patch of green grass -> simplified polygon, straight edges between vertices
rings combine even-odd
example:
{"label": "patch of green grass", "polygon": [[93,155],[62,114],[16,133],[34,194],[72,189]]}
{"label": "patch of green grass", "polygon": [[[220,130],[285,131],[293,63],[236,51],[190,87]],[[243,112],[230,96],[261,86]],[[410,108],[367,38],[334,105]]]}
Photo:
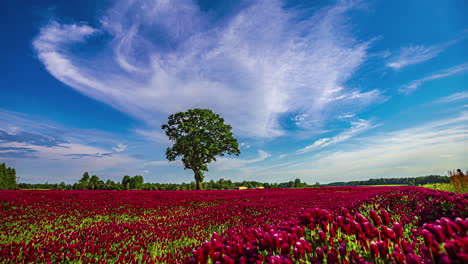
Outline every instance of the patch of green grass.
{"label": "patch of green grass", "polygon": [[[423,187],[431,189],[441,190],[449,192],[457,192],[456,188],[450,183],[437,183],[433,184],[428,184],[421,186]],[[460,193],[468,193],[468,188],[463,188]]]}

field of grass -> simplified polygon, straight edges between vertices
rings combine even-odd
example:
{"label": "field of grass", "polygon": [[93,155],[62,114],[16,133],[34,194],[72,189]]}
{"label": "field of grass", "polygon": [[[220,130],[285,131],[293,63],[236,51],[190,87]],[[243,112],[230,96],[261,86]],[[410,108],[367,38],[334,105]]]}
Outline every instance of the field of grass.
{"label": "field of grass", "polygon": [[234,263],[388,263],[411,263],[457,261],[468,256],[464,244],[467,240],[468,218],[468,196],[423,188],[404,186],[386,187],[339,187],[327,188],[201,191],[0,191],[0,263]]}
{"label": "field of grass", "polygon": [[421,186],[423,187],[431,189],[440,190],[449,192],[462,193],[468,193],[468,189],[467,187],[463,188],[461,188],[457,190],[453,184],[449,183],[438,183],[434,184],[428,184]]}

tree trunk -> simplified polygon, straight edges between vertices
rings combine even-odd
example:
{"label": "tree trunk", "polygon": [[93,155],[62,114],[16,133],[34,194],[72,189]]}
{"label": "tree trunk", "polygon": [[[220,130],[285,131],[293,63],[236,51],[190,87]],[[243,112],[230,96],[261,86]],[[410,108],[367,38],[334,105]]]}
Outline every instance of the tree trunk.
{"label": "tree trunk", "polygon": [[203,185],[202,180],[203,182],[202,176],[200,171],[196,170],[194,170],[195,177],[196,183],[196,190],[203,190]]}
{"label": "tree trunk", "polygon": [[196,183],[196,189],[199,190],[203,190],[203,183],[202,182],[197,180]]}

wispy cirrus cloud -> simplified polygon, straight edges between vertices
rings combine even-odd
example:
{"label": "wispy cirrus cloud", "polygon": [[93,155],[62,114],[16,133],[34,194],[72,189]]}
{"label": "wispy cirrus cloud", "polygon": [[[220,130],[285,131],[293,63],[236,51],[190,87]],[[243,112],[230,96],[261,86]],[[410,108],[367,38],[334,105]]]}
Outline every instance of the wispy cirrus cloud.
{"label": "wispy cirrus cloud", "polygon": [[217,171],[223,171],[235,169],[241,169],[245,167],[250,164],[257,163],[265,160],[271,156],[272,155],[262,150],[258,150],[258,157],[251,159],[227,158],[229,157],[219,157],[215,162],[214,161],[210,167]]}
{"label": "wispy cirrus cloud", "polygon": [[[258,150],[258,157],[251,159],[244,159],[224,157],[217,157],[215,161],[209,164],[210,171],[212,169],[216,171],[223,171],[235,169],[240,169],[250,164],[251,164],[263,161],[272,155],[262,150]],[[166,160],[159,160],[155,161],[147,162],[143,165],[148,166],[184,166],[181,160],[170,161]]]}
{"label": "wispy cirrus cloud", "polygon": [[327,137],[317,140],[312,144],[305,147],[296,151],[300,154],[304,153],[317,150],[325,147],[339,143],[345,141],[370,129],[375,127],[375,125],[372,125],[370,121],[361,119],[350,122],[351,126],[350,128],[332,137]]}
{"label": "wispy cirrus cloud", "polygon": [[117,146],[112,148],[112,150],[114,150],[116,152],[122,152],[126,150],[128,146],[123,144],[119,144],[121,143],[117,144]]}
{"label": "wispy cirrus cloud", "polygon": [[37,151],[34,150],[26,147],[0,147],[0,157],[7,158],[14,158],[27,159],[31,159],[38,158],[35,154]]}
{"label": "wispy cirrus cloud", "polygon": [[157,161],[153,161],[144,163],[145,166],[161,166],[178,165],[182,165],[182,161],[180,160],[171,161],[165,160],[159,160]]}
{"label": "wispy cirrus cloud", "polygon": [[64,154],[65,157],[69,157],[77,159],[85,157],[90,157],[99,158],[109,156],[111,156],[115,153],[109,152],[107,153],[102,153],[84,154]]}
{"label": "wispy cirrus cloud", "polygon": [[[85,131],[66,128],[46,120],[36,120],[29,116],[0,109],[0,157],[10,165],[17,168],[17,174],[26,180],[37,181],[38,177],[45,181],[55,182],[60,179],[70,183],[77,181],[84,171],[92,171],[96,172],[121,166],[137,171],[144,161],[122,153],[126,145],[113,143],[117,140],[108,134],[102,135],[92,130]],[[107,177],[115,177],[117,173],[109,173]],[[114,149],[103,145],[117,145]],[[96,146],[95,142],[99,142],[101,146]]]}
{"label": "wispy cirrus cloud", "polygon": [[443,97],[435,101],[438,103],[449,103],[458,101],[467,100],[468,98],[468,92],[457,92],[459,93],[455,93],[448,96]]}
{"label": "wispy cirrus cloud", "polygon": [[[335,5],[323,8],[308,16],[300,11],[292,8],[284,8],[282,1],[255,1],[221,21],[217,21],[207,13],[203,13],[194,2],[187,0],[177,2],[140,0],[136,1],[117,1],[101,19],[101,24],[94,26],[73,24],[65,25],[53,22],[43,27],[33,43],[39,58],[54,77],[81,92],[146,122],[150,127],[159,128],[168,114],[196,107],[209,108],[220,114],[234,127],[236,134],[249,137],[275,137],[285,133],[278,120],[285,113],[291,112],[314,116],[321,121],[315,122],[314,126],[320,125],[330,115],[338,115],[342,107],[360,105],[364,106],[377,101],[382,96],[378,90],[354,90],[343,85],[365,60],[370,42],[359,42],[351,35],[347,26],[346,13],[357,5],[352,1],[340,1]],[[86,40],[102,38],[102,33],[111,36],[111,41],[102,41],[107,53],[99,53],[84,60],[71,48],[77,45],[83,50],[92,49]],[[324,109],[338,109],[332,113]]]}
{"label": "wispy cirrus cloud", "polygon": [[431,59],[437,56],[444,51],[449,47],[459,42],[465,38],[467,34],[463,34],[462,36],[450,41],[430,46],[417,45],[413,45],[402,47],[398,54],[389,58],[387,66],[392,68],[398,70],[411,65],[422,63]]}
{"label": "wispy cirrus cloud", "polygon": [[42,146],[49,147],[55,147],[59,146],[64,143],[67,143],[67,141],[61,139],[56,136],[48,135],[37,134],[24,131],[17,132],[13,134],[10,134],[6,131],[0,129],[0,142],[12,142],[25,143]]}
{"label": "wispy cirrus cloud", "polygon": [[399,88],[398,92],[401,94],[409,94],[411,93],[427,82],[439,79],[444,78],[458,74],[468,71],[468,63],[464,63],[464,64],[459,65],[446,69],[440,71],[427,76],[417,80],[415,80]]}
{"label": "wispy cirrus cloud", "polygon": [[[431,175],[436,174],[445,175],[447,171],[456,168],[463,168],[466,164],[466,150],[463,146],[468,145],[468,112],[464,111],[453,117],[424,123],[410,128],[385,132],[363,137],[357,137],[349,147],[344,147],[339,150],[333,151],[322,150],[310,156],[305,156],[301,159],[297,158],[292,161],[277,164],[270,167],[258,168],[255,174],[258,179],[268,179],[276,176],[279,181],[289,180],[298,177],[307,182],[319,182],[324,183],[343,180],[344,175],[347,181],[373,178],[403,176],[410,177],[418,175]],[[344,169],[337,173],[337,168]]]}

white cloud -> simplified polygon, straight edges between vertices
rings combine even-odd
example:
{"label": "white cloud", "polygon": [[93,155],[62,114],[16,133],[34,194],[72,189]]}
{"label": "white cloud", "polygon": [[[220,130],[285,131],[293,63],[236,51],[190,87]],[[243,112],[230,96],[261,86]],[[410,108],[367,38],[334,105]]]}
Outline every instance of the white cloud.
{"label": "white cloud", "polygon": [[438,72],[420,79],[413,81],[408,84],[405,85],[398,90],[400,94],[408,94],[412,92],[421,86],[425,83],[430,81],[439,79],[447,77],[468,71],[468,63],[464,63]]}
{"label": "white cloud", "polygon": [[[64,127],[49,120],[37,119],[33,116],[8,111],[0,109],[0,127],[12,126],[15,133],[9,133],[13,130],[4,130],[9,135],[0,141],[0,149],[4,148],[0,153],[11,153],[16,155],[1,156],[7,163],[17,169],[17,174],[26,181],[43,182],[57,182],[64,181],[70,183],[76,182],[80,178],[84,171],[92,172],[104,177],[118,179],[122,176],[115,169],[119,167],[125,167],[132,173],[139,170],[142,165],[143,161],[120,152],[114,151],[110,148],[97,146],[96,143],[104,145],[117,145],[118,149],[123,150],[125,146],[121,144],[117,144],[116,135],[100,131],[71,129]],[[111,172],[101,173],[106,170],[111,170]],[[28,155],[18,155],[23,153]]]}
{"label": "white cloud", "polygon": [[[341,1],[336,5],[319,10],[306,20],[299,21],[300,11],[283,8],[282,1],[257,1],[220,23],[212,23],[208,14],[204,13],[191,1],[118,1],[101,19],[101,24],[97,29],[84,25],[64,25],[54,22],[44,27],[33,43],[39,58],[54,77],[79,91],[144,121],[151,127],[159,127],[169,114],[195,107],[209,108],[220,114],[234,127],[236,135],[259,137],[274,137],[285,134],[278,120],[282,114],[290,112],[312,115],[323,121],[331,114],[327,109],[337,109],[334,114],[347,105],[368,105],[381,97],[378,90],[365,91],[351,90],[343,85],[365,60],[369,42],[360,43],[352,37],[347,26],[346,12],[354,7],[351,1]],[[113,38],[102,50],[107,51],[83,59],[70,48],[78,44],[84,50],[91,49],[86,40],[100,37],[104,32]],[[153,36],[156,32],[163,37],[156,40]]]}
{"label": "white cloud", "polygon": [[251,145],[245,142],[240,142],[239,144],[239,148],[249,149],[251,146]]}
{"label": "white cloud", "polygon": [[[123,166],[129,168],[134,168],[139,161],[136,159],[123,154],[118,154],[106,155],[111,152],[107,149],[76,143],[64,143],[59,146],[52,147],[40,146],[27,143],[9,142],[0,142],[0,147],[19,148],[23,148],[33,150],[34,154],[37,158],[29,158],[25,159],[19,158],[4,158],[8,163],[17,168],[18,175],[26,174],[40,176],[42,182],[47,181],[54,182],[65,181],[71,183],[76,182],[84,171],[89,171],[94,173],[101,170],[112,169],[119,166]],[[27,166],[23,165],[27,162]]]}
{"label": "white cloud", "polygon": [[115,152],[122,152],[126,150],[128,146],[123,144],[117,144],[117,146],[112,148]]}
{"label": "white cloud", "polygon": [[[253,159],[243,159],[223,157],[217,157],[215,161],[207,165],[211,172],[211,168],[216,171],[222,171],[234,169],[241,169],[247,165],[259,162],[264,160],[271,156],[270,154],[262,150],[258,150],[258,157]],[[179,166],[183,166],[182,161],[180,160],[176,160],[172,162],[165,160],[158,160],[160,161],[155,161],[144,163],[145,166],[172,166],[176,165]]]}
{"label": "white cloud", "polygon": [[443,97],[435,101],[438,103],[448,103],[465,100],[468,99],[468,92],[457,92],[459,93],[455,93],[448,96]]}
{"label": "white cloud", "polygon": [[354,114],[343,114],[345,115],[341,115],[336,118],[338,119],[345,119],[352,118],[356,115]]}
{"label": "white cloud", "polygon": [[[440,120],[423,124],[412,128],[377,134],[373,136],[356,138],[353,146],[333,152],[323,151],[310,156],[305,156],[301,159],[297,158],[295,161],[278,164],[271,168],[258,169],[255,173],[259,180],[279,176],[278,180],[287,180],[297,176],[308,182],[320,182],[347,181],[372,178],[387,177],[406,177],[430,175],[437,174],[446,175],[447,170],[466,167],[467,152],[465,147],[468,143],[468,112],[462,112],[459,116],[444,120]],[[337,167],[342,169],[337,171]]]}
{"label": "white cloud", "polygon": [[374,127],[368,120],[359,119],[358,121],[351,121],[351,127],[343,132],[333,137],[329,138],[322,138],[316,141],[312,144],[305,147],[297,151],[297,153],[304,153],[316,150],[332,145],[345,141],[357,135]]}
{"label": "white cloud", "polygon": [[135,129],[134,131],[137,135],[141,136],[147,140],[157,142],[162,143],[167,145],[171,143],[171,141],[169,139],[161,129],[146,130],[144,129]]}
{"label": "white cloud", "polygon": [[456,157],[454,156],[456,155],[446,154],[442,154],[444,155],[439,155],[439,157],[446,158]]}
{"label": "white cloud", "polygon": [[253,159],[243,159],[233,158],[219,157],[216,161],[209,165],[209,168],[213,168],[215,170],[219,171],[223,171],[235,169],[240,169],[250,164],[251,164],[263,161],[272,155],[262,150],[258,150],[258,157]]}
{"label": "white cloud", "polygon": [[437,45],[438,46],[432,46],[428,47],[422,46],[413,46],[403,47],[398,55],[398,56],[391,58],[387,65],[387,66],[398,70],[402,68],[413,64],[417,64],[431,59],[435,57],[445,49],[445,46],[441,46]]}
{"label": "white cloud", "polygon": [[152,165],[161,166],[166,166],[181,165],[182,163],[182,161],[180,160],[171,161],[165,160],[162,160],[158,161],[153,161],[144,163],[145,166],[154,166]]}
{"label": "white cloud", "polygon": [[397,55],[390,58],[387,64],[387,66],[398,70],[405,67],[427,61],[435,57],[452,45],[462,40],[466,35],[461,35],[463,36],[453,40],[431,46],[415,45],[411,45],[406,47],[402,47],[400,51]]}

